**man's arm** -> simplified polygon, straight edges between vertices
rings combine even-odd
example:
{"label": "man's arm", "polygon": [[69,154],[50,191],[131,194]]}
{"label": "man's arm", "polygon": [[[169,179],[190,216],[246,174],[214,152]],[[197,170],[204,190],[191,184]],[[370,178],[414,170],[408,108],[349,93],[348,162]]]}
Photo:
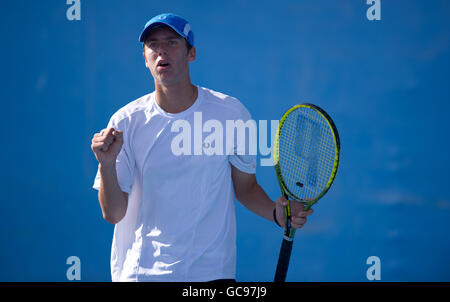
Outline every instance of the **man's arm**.
{"label": "man's arm", "polygon": [[251,211],[256,214],[273,222],[273,212],[275,204],[268,196],[265,192],[260,186],[257,182],[255,174],[248,174],[243,172],[231,165],[232,169],[232,177],[236,198],[242,204]]}
{"label": "man's arm", "polygon": [[104,219],[113,224],[116,224],[125,216],[128,203],[128,194],[122,191],[119,185],[116,170],[116,159],[123,145],[123,135],[122,131],[117,131],[113,128],[109,128],[95,134],[93,138],[91,147],[99,163],[99,170],[101,178],[100,187],[98,194],[99,201]]}
{"label": "man's arm", "polygon": [[[281,226],[284,226],[284,209],[286,206],[288,201],[282,196],[277,199],[274,203],[257,182],[255,174],[248,174],[243,172],[231,165],[232,169],[232,178],[236,197],[238,201],[251,211],[256,214],[271,221],[274,221],[273,216],[273,211],[276,207],[276,217]],[[290,200],[291,214],[291,224],[293,228],[301,228],[306,222],[306,217],[313,213],[313,210],[303,211],[303,205],[302,203]]]}
{"label": "man's arm", "polygon": [[105,166],[99,163],[99,169],[101,178],[101,182],[100,187],[98,194],[99,201],[104,219],[112,224],[116,224],[125,216],[127,208],[128,202],[128,194],[120,189],[118,182],[115,164],[110,166]]}

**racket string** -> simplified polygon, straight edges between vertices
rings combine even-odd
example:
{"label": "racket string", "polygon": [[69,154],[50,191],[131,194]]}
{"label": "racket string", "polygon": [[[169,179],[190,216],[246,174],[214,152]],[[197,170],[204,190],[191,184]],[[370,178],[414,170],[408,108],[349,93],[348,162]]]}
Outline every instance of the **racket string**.
{"label": "racket string", "polygon": [[301,107],[289,115],[285,121],[280,136],[280,167],[287,189],[296,197],[302,200],[311,200],[317,197],[326,187],[334,166],[335,156],[335,140],[331,128],[321,115],[314,110],[306,107]]}

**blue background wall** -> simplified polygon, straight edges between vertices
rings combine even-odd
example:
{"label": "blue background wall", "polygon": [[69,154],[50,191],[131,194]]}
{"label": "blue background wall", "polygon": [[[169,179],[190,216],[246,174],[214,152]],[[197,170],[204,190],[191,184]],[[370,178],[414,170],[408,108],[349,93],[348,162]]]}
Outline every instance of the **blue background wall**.
{"label": "blue background wall", "polygon": [[[315,213],[296,237],[287,281],[366,281],[367,257],[374,256],[381,258],[381,281],[450,281],[450,194],[448,189],[449,151],[449,59],[450,5],[449,1],[381,0],[381,21],[368,21],[366,0],[266,1],[131,1],[81,0],[81,21],[67,21],[66,12],[69,7],[64,0],[33,1],[2,1],[0,62],[1,138],[0,281],[66,281],[67,257],[76,255],[81,259],[81,281],[110,281],[109,260],[113,226],[103,220],[95,191],[91,188],[97,165],[90,148],[91,135],[105,126],[110,116],[123,105],[153,90],[153,80],[145,67],[137,37],[148,18],[163,12],[173,12],[188,18],[196,35],[197,59],[191,66],[192,82],[237,97],[246,105],[255,120],[277,120],[288,107],[304,101],[316,103],[330,113],[340,131],[342,146],[341,166],[334,186],[315,208]],[[272,281],[283,231],[238,205],[238,281]],[[256,177],[272,199],[280,195],[273,168],[259,166]]]}

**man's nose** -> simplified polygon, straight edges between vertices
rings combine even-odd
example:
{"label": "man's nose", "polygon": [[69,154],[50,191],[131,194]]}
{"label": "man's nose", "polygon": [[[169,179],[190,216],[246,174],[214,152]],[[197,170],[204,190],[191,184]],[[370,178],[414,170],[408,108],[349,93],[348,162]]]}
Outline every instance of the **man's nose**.
{"label": "man's nose", "polygon": [[167,53],[167,47],[166,43],[160,43],[158,49],[157,48],[158,55],[165,54]]}

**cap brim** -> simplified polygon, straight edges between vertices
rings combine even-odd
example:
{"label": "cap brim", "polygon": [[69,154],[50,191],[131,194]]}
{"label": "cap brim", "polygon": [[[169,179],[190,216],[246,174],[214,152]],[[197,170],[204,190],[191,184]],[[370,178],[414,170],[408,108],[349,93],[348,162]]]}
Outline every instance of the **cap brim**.
{"label": "cap brim", "polygon": [[162,26],[166,26],[170,28],[176,32],[179,35],[184,38],[183,34],[181,33],[175,28],[171,25],[163,22],[154,22],[145,28],[143,32],[141,34],[139,40],[140,42],[144,42],[145,38],[149,33],[152,30],[158,27]]}

